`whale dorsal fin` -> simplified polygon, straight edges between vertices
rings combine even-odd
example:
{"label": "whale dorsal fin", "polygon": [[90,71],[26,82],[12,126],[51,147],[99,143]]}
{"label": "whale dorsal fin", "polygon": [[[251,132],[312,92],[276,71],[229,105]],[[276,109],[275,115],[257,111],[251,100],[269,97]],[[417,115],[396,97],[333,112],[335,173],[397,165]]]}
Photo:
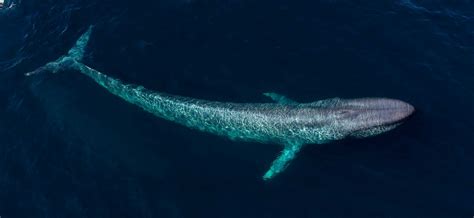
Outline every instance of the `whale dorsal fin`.
{"label": "whale dorsal fin", "polygon": [[296,154],[300,151],[303,146],[303,143],[290,143],[286,144],[280,155],[273,162],[269,170],[264,174],[263,178],[264,180],[268,180],[272,178],[285,170],[291,161],[292,160],[296,157]]}
{"label": "whale dorsal fin", "polygon": [[283,95],[271,92],[265,92],[267,93],[263,93],[263,95],[268,97],[272,99],[274,101],[280,104],[296,104],[297,102]]}

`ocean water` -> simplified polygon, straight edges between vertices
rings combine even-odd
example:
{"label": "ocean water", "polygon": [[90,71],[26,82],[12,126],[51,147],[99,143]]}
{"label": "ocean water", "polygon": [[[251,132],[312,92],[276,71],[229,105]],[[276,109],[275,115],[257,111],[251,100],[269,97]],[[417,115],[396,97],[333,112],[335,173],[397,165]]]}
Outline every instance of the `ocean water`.
{"label": "ocean water", "polygon": [[[335,0],[299,1],[280,0],[268,1],[228,0],[213,1],[187,0],[130,1],[57,0],[32,1],[6,1],[11,8],[0,9],[0,217],[361,217],[473,217],[474,210],[474,2],[437,0],[359,1]],[[209,100],[241,102],[269,102],[261,93],[270,91],[280,93],[302,102],[328,98],[387,97],[405,100],[416,107],[417,113],[399,128],[386,134],[361,140],[346,140],[330,144],[306,146],[285,172],[270,182],[265,182],[260,178],[280,151],[278,146],[233,141],[193,130],[159,119],[108,93],[81,74],[70,72],[29,77],[23,75],[64,54],[90,25],[95,25],[85,62],[108,75],[158,91]]]}

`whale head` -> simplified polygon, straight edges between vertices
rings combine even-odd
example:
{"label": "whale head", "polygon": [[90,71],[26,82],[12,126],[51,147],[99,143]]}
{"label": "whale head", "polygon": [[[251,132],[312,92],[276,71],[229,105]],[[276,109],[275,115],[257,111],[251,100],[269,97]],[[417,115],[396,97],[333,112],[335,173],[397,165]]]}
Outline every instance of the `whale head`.
{"label": "whale head", "polygon": [[333,136],[332,140],[337,140],[349,137],[363,138],[377,135],[393,129],[399,125],[414,113],[415,110],[413,106],[405,102],[399,100],[383,98],[370,98],[348,99],[341,99],[337,98],[335,99],[325,100],[315,103],[326,111],[325,116],[325,122]]}

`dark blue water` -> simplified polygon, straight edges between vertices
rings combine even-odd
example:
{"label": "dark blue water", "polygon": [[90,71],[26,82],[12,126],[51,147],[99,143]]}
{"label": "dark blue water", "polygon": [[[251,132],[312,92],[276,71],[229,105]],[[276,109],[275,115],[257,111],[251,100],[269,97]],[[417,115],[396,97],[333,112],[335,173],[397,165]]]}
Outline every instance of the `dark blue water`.
{"label": "dark blue water", "polygon": [[[474,210],[474,3],[470,1],[426,1],[422,0],[372,1],[320,0],[316,1],[178,0],[143,1],[34,0],[17,2],[14,8],[0,11],[0,217],[11,217],[473,217]],[[66,52],[91,23],[95,26],[85,63],[111,76],[163,92],[217,101],[256,102],[269,101],[260,94],[272,90],[302,102],[334,97],[390,97],[406,101],[418,108],[415,116],[395,131],[371,139],[345,141],[318,146],[307,146],[284,173],[269,183],[260,179],[279,151],[279,146],[237,142],[188,129],[152,116],[106,92],[84,76],[71,72],[27,78],[23,74],[55,59]]]}

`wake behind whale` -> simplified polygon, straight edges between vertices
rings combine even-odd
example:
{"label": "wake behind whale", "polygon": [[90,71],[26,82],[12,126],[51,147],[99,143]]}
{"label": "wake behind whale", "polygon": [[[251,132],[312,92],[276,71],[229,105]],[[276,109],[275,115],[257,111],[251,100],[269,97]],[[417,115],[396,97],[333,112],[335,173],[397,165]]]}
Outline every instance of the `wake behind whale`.
{"label": "wake behind whale", "polygon": [[79,71],[113,94],[132,104],[136,105],[158,117],[195,129],[236,140],[249,141],[282,145],[284,149],[262,178],[267,181],[282,172],[305,144],[321,144],[350,137],[370,137],[391,130],[400,124],[414,112],[414,108],[409,104],[399,100],[383,98],[371,98],[345,99],[335,98],[306,103],[299,103],[284,96],[274,93],[263,93],[276,103],[241,103],[217,102],[178,96],[152,91],[140,86],[126,84],[119,80],[108,76],[82,63],[84,53],[92,31],[92,26],[77,40],[75,45],[68,53],[57,60],[25,75],[30,76],[45,71],[56,73],[60,71],[69,70]]}

